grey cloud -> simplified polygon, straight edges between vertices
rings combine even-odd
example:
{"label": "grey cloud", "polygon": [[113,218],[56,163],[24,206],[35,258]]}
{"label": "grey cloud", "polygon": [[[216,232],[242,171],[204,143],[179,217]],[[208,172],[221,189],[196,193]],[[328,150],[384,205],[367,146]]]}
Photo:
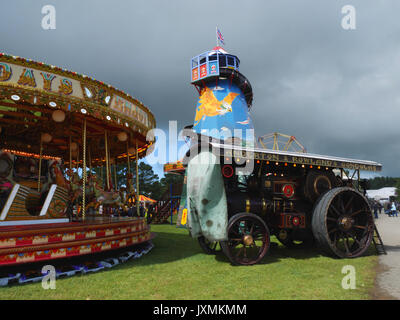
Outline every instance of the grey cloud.
{"label": "grey cloud", "polygon": [[[241,58],[241,71],[251,81],[254,91],[254,103],[251,113],[257,136],[276,131],[296,136],[309,152],[379,161],[384,165],[383,175],[400,176],[398,160],[400,156],[399,140],[400,100],[400,49],[398,43],[400,28],[398,17],[400,3],[395,0],[351,0],[351,4],[356,8],[357,30],[342,30],[340,23],[343,16],[340,9],[350,1],[291,0],[269,1],[189,1],[185,0],[157,1],[111,1],[99,0],[43,1],[3,0],[0,25],[1,51],[52,64],[95,77],[135,96],[151,109],[160,128],[168,128],[168,120],[177,120],[180,127],[193,122],[198,92],[189,84],[189,62],[192,57],[215,46],[215,26],[218,25],[226,40],[226,49]],[[41,30],[41,7],[46,4],[54,4],[57,11],[57,29],[48,31]]]}

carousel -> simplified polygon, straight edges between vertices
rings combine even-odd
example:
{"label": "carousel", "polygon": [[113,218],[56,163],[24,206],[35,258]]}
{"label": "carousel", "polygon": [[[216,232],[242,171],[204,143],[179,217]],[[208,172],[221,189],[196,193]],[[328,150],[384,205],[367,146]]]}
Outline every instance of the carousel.
{"label": "carousel", "polygon": [[[113,87],[95,79],[56,67],[14,56],[0,54],[0,266],[12,266],[36,262],[94,254],[149,243],[153,236],[144,218],[139,215],[139,206],[134,206],[139,193],[138,160],[144,156],[155,140],[146,141],[146,135],[156,124],[153,114],[140,101]],[[136,170],[136,182],[132,177]]]}

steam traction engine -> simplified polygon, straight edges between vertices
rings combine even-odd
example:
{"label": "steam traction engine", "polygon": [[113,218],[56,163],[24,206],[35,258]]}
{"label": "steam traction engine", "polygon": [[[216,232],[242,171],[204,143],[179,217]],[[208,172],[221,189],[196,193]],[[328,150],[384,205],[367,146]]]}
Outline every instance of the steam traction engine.
{"label": "steam traction engine", "polygon": [[[194,124],[186,131],[191,140],[191,147],[183,161],[186,167],[187,185],[188,226],[192,236],[198,239],[201,246],[208,253],[213,253],[217,244],[221,245],[223,251],[233,264],[250,265],[259,262],[269,250],[271,234],[286,246],[315,243],[328,254],[344,258],[361,256],[368,248],[373,238],[375,225],[368,200],[360,190],[360,170],[381,171],[381,165],[377,162],[257,148],[254,144],[253,128],[248,112],[252,103],[253,95],[250,83],[239,71],[239,59],[218,46],[192,59],[192,84],[198,89],[199,97]],[[353,176],[346,176],[352,171]]]}

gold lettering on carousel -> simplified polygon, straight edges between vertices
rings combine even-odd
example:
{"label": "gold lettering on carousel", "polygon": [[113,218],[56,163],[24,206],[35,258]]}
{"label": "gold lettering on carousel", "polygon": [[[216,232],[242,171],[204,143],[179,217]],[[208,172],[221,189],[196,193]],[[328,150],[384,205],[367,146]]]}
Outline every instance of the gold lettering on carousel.
{"label": "gold lettering on carousel", "polygon": [[18,81],[18,84],[26,86],[35,87],[36,87],[36,82],[34,77],[33,70],[31,69],[24,68],[22,72]]}
{"label": "gold lettering on carousel", "polygon": [[137,106],[135,105],[133,105],[132,112],[133,117],[135,117],[136,119],[137,115]]}
{"label": "gold lettering on carousel", "polygon": [[132,113],[132,104],[128,102],[125,101],[124,105],[123,106],[123,113],[126,115],[130,116]]}
{"label": "gold lettering on carousel", "polygon": [[140,123],[147,124],[148,120],[146,112],[139,107],[135,104],[125,100],[126,99],[120,98],[122,97],[115,96],[111,106],[112,109],[120,112],[127,116],[137,119]]}
{"label": "gold lettering on carousel", "polygon": [[43,89],[46,91],[51,91],[51,84],[53,80],[53,79],[57,76],[46,73],[39,72],[42,76],[43,80]]}
{"label": "gold lettering on carousel", "polygon": [[117,95],[115,99],[115,104],[113,108],[113,109],[117,111],[122,112],[122,110],[124,106],[124,102],[121,98],[120,99]]}
{"label": "gold lettering on carousel", "polygon": [[4,63],[0,63],[0,81],[6,81],[11,77],[12,71],[11,67],[8,64]]}
{"label": "gold lettering on carousel", "polygon": [[60,80],[59,91],[61,93],[65,95],[70,95],[73,91],[72,82],[69,80],[65,78]]}

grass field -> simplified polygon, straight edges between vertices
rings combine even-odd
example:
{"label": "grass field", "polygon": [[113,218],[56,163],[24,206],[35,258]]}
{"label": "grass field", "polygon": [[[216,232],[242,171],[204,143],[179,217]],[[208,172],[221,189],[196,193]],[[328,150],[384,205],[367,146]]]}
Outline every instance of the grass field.
{"label": "grass field", "polygon": [[[374,284],[377,259],[371,247],[371,255],[355,259],[339,259],[323,256],[315,249],[287,249],[281,245],[272,249],[260,264],[248,267],[231,265],[223,254],[207,255],[202,252],[196,241],[188,236],[187,230],[168,225],[152,225],[152,231],[158,233],[153,242],[155,246],[148,254],[137,260],[133,260],[109,270],[96,273],[57,280],[55,290],[44,290],[39,283],[0,288],[0,299],[138,299],[142,300],[153,299],[192,299],[196,300],[209,299],[249,299],[253,300],[266,299],[367,299]],[[344,265],[354,265],[356,272],[356,290],[344,290],[341,285],[344,276],[341,272]]]}

